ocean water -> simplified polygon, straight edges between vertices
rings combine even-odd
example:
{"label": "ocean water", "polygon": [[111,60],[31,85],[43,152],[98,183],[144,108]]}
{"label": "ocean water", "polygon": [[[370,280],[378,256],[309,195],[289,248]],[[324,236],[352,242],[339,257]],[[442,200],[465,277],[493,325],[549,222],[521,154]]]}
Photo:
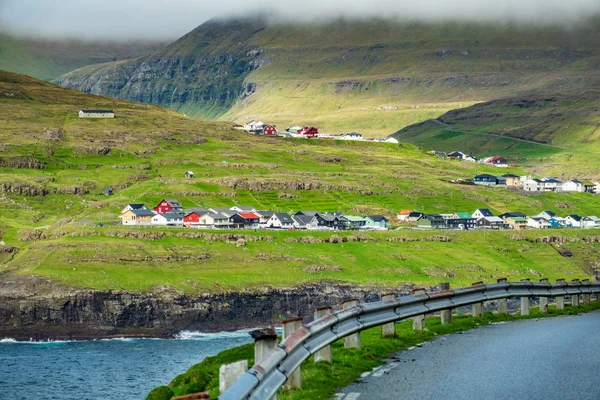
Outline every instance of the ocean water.
{"label": "ocean water", "polygon": [[117,339],[85,341],[19,342],[9,339],[0,339],[0,400],[23,400],[122,400],[144,399],[148,392],[157,386],[166,384],[178,374],[184,372],[191,366],[207,357],[218,353],[223,350],[248,343],[252,340],[246,330],[228,333],[210,334],[183,332],[175,339]]}

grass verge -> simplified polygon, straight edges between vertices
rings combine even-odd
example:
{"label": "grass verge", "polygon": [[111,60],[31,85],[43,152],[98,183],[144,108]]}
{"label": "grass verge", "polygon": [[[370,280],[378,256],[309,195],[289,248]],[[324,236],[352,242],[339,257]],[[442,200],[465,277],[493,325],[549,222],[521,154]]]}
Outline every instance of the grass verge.
{"label": "grass verge", "polygon": [[[358,350],[345,349],[341,340],[333,344],[333,364],[321,363],[315,364],[312,357],[302,365],[302,375],[303,389],[283,392],[278,396],[282,400],[319,399],[330,399],[337,390],[350,384],[360,377],[362,373],[383,364],[385,359],[398,352],[441,335],[463,332],[477,327],[499,322],[570,315],[575,315],[600,309],[600,301],[577,307],[568,306],[563,310],[557,310],[555,306],[550,306],[548,314],[540,313],[538,308],[532,308],[529,316],[494,314],[487,311],[482,319],[469,316],[454,316],[452,324],[442,325],[439,317],[427,317],[427,331],[414,331],[410,320],[396,323],[397,338],[381,338],[381,330],[378,326],[361,332],[362,349]],[[219,393],[219,369],[221,365],[247,359],[251,366],[254,362],[253,343],[224,351],[193,366],[186,372],[178,376],[166,386],[160,386],[149,393],[146,400],[168,400],[172,397],[204,391],[210,392],[212,398],[216,398]]]}

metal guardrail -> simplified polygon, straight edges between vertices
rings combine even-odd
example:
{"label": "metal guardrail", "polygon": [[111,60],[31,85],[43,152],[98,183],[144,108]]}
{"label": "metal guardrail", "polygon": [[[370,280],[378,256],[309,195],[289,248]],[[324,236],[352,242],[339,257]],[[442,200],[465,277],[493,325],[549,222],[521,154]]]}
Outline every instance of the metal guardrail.
{"label": "metal guardrail", "polygon": [[257,361],[253,367],[241,376],[226,392],[219,396],[219,400],[267,400],[273,397],[297,368],[312,355],[319,350],[347,336],[369,328],[421,315],[489,301],[515,297],[550,297],[600,293],[600,282],[561,282],[556,284],[523,281],[514,283],[504,282],[488,285],[479,283],[467,288],[406,296],[392,300],[367,303],[348,309],[335,312],[303,326],[283,341],[263,359]]}

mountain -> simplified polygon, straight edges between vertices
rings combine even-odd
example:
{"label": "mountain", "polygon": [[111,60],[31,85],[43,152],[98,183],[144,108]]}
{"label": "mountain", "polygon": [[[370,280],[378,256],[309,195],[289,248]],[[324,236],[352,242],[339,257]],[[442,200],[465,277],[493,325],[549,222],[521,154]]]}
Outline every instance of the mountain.
{"label": "mountain", "polygon": [[262,17],[241,19],[209,21],[159,52],[133,60],[85,67],[60,77],[56,83],[86,92],[163,105],[191,115],[232,120],[260,119],[286,126],[294,123],[316,125],[332,132],[356,130],[378,135],[391,133],[402,127],[436,117],[449,110],[516,94],[563,89],[579,89],[597,85],[600,80],[600,17],[591,17],[574,27],[478,24],[472,23],[403,23],[384,20],[335,20],[326,22],[298,23]]}
{"label": "mountain", "polygon": [[0,32],[0,70],[4,70],[29,75],[44,80],[51,80],[75,69],[91,64],[130,59],[136,57],[153,53],[163,48],[168,43],[139,41],[108,42],[96,41],[86,41],[74,39],[54,39],[26,38]]}

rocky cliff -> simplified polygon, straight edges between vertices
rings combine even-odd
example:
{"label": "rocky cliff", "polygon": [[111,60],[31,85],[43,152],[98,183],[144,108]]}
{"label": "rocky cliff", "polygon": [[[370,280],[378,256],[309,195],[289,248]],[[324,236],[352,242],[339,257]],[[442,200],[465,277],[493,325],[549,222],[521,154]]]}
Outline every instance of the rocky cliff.
{"label": "rocky cliff", "polygon": [[63,287],[36,277],[19,277],[4,274],[0,282],[0,337],[10,337],[18,340],[73,339],[85,339],[128,336],[143,337],[168,337],[182,330],[213,331],[240,329],[275,323],[292,316],[311,316],[316,307],[337,304],[346,299],[355,298],[370,301],[376,300],[380,291],[347,285],[322,283],[290,289],[266,289],[260,292],[251,292],[192,295],[166,290],[158,290],[152,293],[105,292]]}

